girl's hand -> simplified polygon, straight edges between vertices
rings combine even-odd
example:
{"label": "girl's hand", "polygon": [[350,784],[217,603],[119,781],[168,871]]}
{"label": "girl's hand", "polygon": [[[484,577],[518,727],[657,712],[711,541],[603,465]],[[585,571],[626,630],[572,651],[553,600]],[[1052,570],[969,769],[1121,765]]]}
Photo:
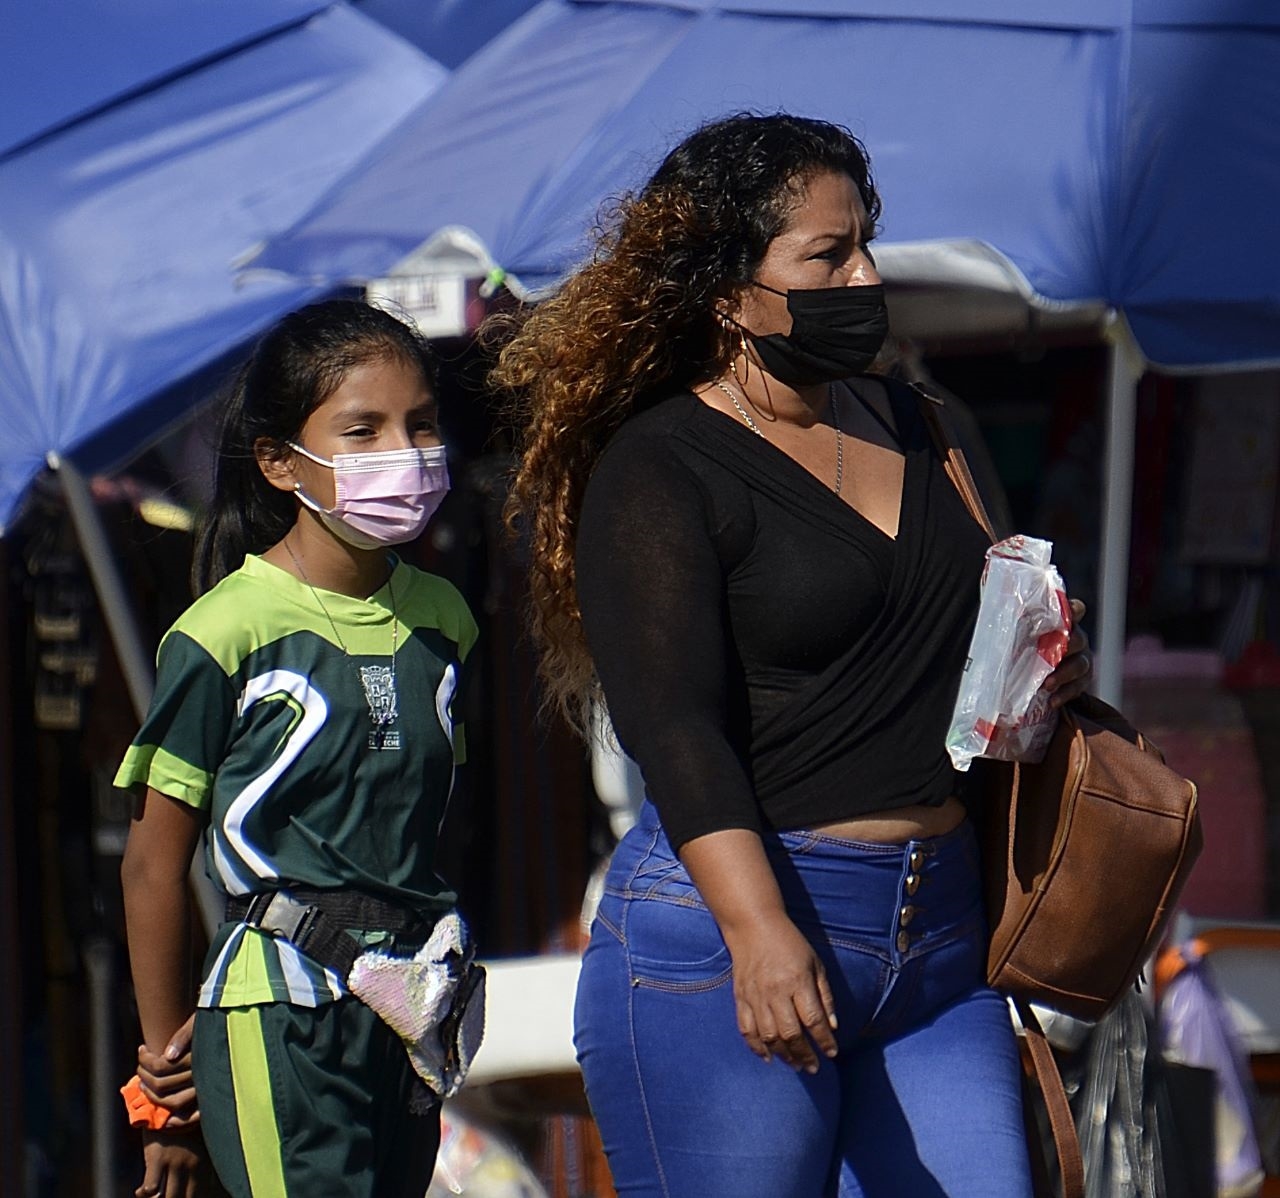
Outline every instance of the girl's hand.
{"label": "girl's hand", "polygon": [[172,1117],[167,1127],[175,1129],[191,1126],[199,1121],[191,1063],[191,1045],[195,1017],[194,1012],[171,1037],[163,1055],[153,1054],[144,1043],[139,1045],[137,1070],[143,1092],[153,1102],[171,1112]]}
{"label": "girl's hand", "polygon": [[1059,665],[1048,677],[1042,688],[1051,695],[1051,707],[1058,708],[1087,691],[1092,680],[1093,670],[1092,656],[1087,636],[1079,626],[1087,609],[1083,602],[1074,599],[1070,601],[1072,612],[1072,629],[1065,654]]}
{"label": "girl's hand", "polygon": [[143,1131],[144,1179],[135,1190],[135,1198],[197,1198],[204,1188],[203,1184],[207,1163],[203,1141],[199,1134],[176,1134],[167,1130],[157,1132]]}
{"label": "girl's hand", "polygon": [[816,1074],[820,1065],[814,1047],[830,1058],[838,1051],[833,1033],[836,1023],[834,1000],[822,964],[807,939],[786,915],[778,915],[767,923],[756,924],[747,935],[728,942],[733,962],[733,977],[739,1029],[753,1052],[768,1062],[775,1053],[786,1065]]}

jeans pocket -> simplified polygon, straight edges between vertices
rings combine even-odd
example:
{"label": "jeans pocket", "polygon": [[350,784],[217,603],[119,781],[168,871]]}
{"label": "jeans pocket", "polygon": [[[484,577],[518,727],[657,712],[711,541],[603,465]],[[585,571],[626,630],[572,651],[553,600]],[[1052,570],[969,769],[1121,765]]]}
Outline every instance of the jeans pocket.
{"label": "jeans pocket", "polygon": [[659,899],[640,899],[629,902],[625,927],[631,976],[634,985],[649,985],[665,989],[705,990],[727,982],[732,974],[730,954],[713,916],[703,907],[686,906]]}

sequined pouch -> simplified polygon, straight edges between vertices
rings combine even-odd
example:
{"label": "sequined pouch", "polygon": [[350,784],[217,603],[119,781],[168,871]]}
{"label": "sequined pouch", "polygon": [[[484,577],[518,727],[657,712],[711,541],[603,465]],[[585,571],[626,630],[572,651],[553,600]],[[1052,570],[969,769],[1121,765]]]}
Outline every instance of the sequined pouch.
{"label": "sequined pouch", "polygon": [[415,1071],[440,1099],[451,1097],[459,1090],[483,1038],[485,999],[485,969],[474,961],[474,951],[467,929],[455,910],[440,918],[426,944],[411,958],[373,949],[357,956],[346,982],[350,991],[379,1015],[401,1038]]}

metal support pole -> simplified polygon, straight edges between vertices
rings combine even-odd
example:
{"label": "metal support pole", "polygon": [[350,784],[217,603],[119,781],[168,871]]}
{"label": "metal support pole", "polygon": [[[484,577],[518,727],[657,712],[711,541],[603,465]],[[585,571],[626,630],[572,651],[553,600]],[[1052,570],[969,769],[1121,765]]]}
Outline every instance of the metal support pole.
{"label": "metal support pole", "polygon": [[70,461],[50,455],[50,465],[58,471],[74,527],[117,654],[137,719],[141,723],[149,708],[154,688],[154,666],[144,646],[132,608],[98,511],[84,477]]}
{"label": "metal support pole", "polygon": [[1105,472],[1102,515],[1098,598],[1100,610],[1096,617],[1094,693],[1113,706],[1121,706],[1123,685],[1122,660],[1125,647],[1135,445],[1137,383],[1145,370],[1145,361],[1122,315],[1115,313],[1105,333],[1110,351],[1106,418]]}
{"label": "metal support pole", "polygon": [[114,1045],[112,1007],[116,991],[113,944],[104,937],[94,936],[84,945],[83,954],[89,991],[90,1037],[90,1104],[94,1198],[113,1198],[116,1193],[116,1133],[121,1116],[115,1091],[119,1083]]}
{"label": "metal support pole", "polygon": [[[84,477],[70,461],[51,455],[48,463],[59,472],[74,527],[123,672],[137,719],[141,724],[149,708],[154,688],[154,664],[145,647],[132,606],[98,511]],[[206,934],[212,938],[223,919],[223,904],[204,872],[201,853],[197,852],[193,858],[190,876],[194,898]]]}

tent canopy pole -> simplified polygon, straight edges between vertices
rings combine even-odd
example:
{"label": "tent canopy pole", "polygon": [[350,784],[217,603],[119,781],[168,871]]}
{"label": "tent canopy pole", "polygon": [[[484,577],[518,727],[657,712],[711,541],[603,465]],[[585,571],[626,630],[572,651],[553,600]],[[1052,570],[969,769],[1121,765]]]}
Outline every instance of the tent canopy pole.
{"label": "tent canopy pole", "polygon": [[[123,672],[138,723],[145,719],[154,690],[154,665],[145,645],[116,560],[112,552],[100,515],[85,478],[69,460],[50,457],[50,465],[58,470],[75,530]],[[212,937],[223,919],[223,902],[204,871],[201,853],[195,853],[190,872],[193,893],[206,935]]]}
{"label": "tent canopy pole", "polygon": [[58,472],[74,528],[115,649],[119,660],[136,718],[140,724],[148,712],[154,688],[154,670],[150,656],[146,651],[123,581],[86,479],[69,460],[52,456],[50,462]]}
{"label": "tent canopy pole", "polygon": [[1100,551],[1098,599],[1100,610],[1094,621],[1094,692],[1107,703],[1120,707],[1123,696],[1122,660],[1125,646],[1135,444],[1137,384],[1145,369],[1145,361],[1122,314],[1114,313],[1105,334],[1109,349],[1108,388],[1106,418],[1105,470]]}

